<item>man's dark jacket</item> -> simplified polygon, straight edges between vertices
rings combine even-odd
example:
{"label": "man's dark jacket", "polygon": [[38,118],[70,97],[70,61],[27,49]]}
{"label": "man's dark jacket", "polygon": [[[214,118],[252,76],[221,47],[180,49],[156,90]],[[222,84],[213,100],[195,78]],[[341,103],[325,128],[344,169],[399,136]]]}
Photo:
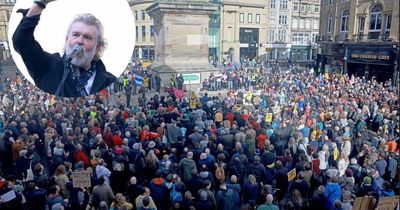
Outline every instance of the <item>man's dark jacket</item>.
{"label": "man's dark jacket", "polygon": [[[38,42],[34,38],[33,34],[41,15],[30,16],[32,17],[26,17],[27,10],[19,10],[24,16],[18,26],[13,36],[13,44],[15,49],[21,56],[25,64],[30,75],[34,81],[36,86],[47,93],[55,94],[58,87],[62,79],[64,70],[64,65],[66,61],[65,55],[61,57],[59,53],[55,53],[51,54],[44,51]],[[96,73],[94,81],[89,94],[93,94],[98,92],[113,83],[116,79],[116,77],[110,73],[106,71],[103,61],[99,60],[96,66]],[[60,96],[69,97],[77,97],[82,96],[76,88],[76,84],[72,77],[72,72],[70,71],[65,81],[63,90],[60,91]]]}

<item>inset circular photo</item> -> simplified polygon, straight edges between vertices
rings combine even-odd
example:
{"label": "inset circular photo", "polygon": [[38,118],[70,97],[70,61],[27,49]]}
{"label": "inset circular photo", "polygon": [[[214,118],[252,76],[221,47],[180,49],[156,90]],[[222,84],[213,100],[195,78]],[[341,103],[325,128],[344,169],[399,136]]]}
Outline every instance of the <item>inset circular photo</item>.
{"label": "inset circular photo", "polygon": [[124,71],[131,59],[135,43],[135,21],[127,0],[35,0],[18,0],[14,8],[10,18],[8,35],[12,57],[22,74],[39,88],[45,92],[61,97],[78,97],[91,95],[96,93],[112,84]]}

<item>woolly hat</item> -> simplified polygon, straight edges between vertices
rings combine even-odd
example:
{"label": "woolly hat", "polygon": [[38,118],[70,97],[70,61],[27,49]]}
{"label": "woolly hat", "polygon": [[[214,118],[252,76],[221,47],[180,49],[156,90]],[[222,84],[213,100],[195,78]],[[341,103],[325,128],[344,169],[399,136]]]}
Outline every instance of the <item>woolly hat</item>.
{"label": "woolly hat", "polygon": [[354,175],[353,171],[350,169],[346,169],[345,174],[347,177],[353,177]]}
{"label": "woolly hat", "polygon": [[371,178],[367,176],[365,178],[364,176],[363,183],[365,185],[370,185],[371,183]]}
{"label": "woolly hat", "polygon": [[116,148],[115,152],[117,155],[121,155],[123,151],[122,148]]}

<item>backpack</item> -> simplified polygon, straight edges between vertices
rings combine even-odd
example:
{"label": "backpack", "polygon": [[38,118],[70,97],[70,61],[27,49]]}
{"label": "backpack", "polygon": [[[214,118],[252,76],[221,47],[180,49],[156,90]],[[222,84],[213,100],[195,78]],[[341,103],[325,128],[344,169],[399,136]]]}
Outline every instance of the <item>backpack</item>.
{"label": "backpack", "polygon": [[171,202],[175,204],[176,203],[181,202],[183,199],[182,194],[178,191],[176,190],[176,186],[174,183],[172,186],[172,189],[170,193],[170,198]]}

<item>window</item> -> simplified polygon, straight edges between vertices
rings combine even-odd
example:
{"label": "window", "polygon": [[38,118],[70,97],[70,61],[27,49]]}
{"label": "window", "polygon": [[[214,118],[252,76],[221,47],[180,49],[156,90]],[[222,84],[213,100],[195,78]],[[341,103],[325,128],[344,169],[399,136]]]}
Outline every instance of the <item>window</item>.
{"label": "window", "polygon": [[390,32],[391,27],[392,15],[389,15],[387,16],[386,29],[389,29]]}
{"label": "window", "polygon": [[307,7],[307,12],[311,12],[311,6],[309,4]]}
{"label": "window", "polygon": [[299,22],[299,27],[300,29],[304,29],[305,25],[305,20],[304,19],[300,19]]}
{"label": "window", "polygon": [[276,1],[274,0],[270,0],[270,8],[275,8],[275,5]]}
{"label": "window", "polygon": [[244,13],[240,13],[239,16],[239,21],[240,23],[244,23]]}
{"label": "window", "polygon": [[306,29],[310,29],[311,27],[311,22],[308,18],[306,21]]}
{"label": "window", "polygon": [[144,20],[145,20],[145,11],[143,10],[141,10],[141,19]]}
{"label": "window", "polygon": [[306,4],[301,4],[300,9],[301,12],[305,12],[306,10]]}
{"label": "window", "polygon": [[381,4],[376,4],[371,7],[369,26],[369,39],[379,39],[380,32],[382,25],[382,14],[383,8]]}
{"label": "window", "polygon": [[313,22],[313,29],[318,30],[319,28],[319,22],[320,21],[316,20],[314,21]]}
{"label": "window", "polygon": [[318,34],[314,33],[313,32],[311,42],[314,43],[318,41],[317,38]]}
{"label": "window", "polygon": [[260,23],[260,14],[256,14],[256,23]]}
{"label": "window", "polygon": [[383,11],[382,5],[378,4],[376,4],[371,8],[370,23],[370,28],[369,26],[370,31],[380,31],[381,27],[382,17],[382,9]]}
{"label": "window", "polygon": [[325,0],[327,1],[327,5],[332,5],[332,0]]}
{"label": "window", "polygon": [[145,40],[146,32],[146,26],[142,26],[142,40]]}
{"label": "window", "polygon": [[279,24],[283,24],[286,25],[287,23],[287,16],[285,15],[279,15]]}
{"label": "window", "polygon": [[136,33],[136,40],[138,40],[139,35],[138,26],[135,27]]}
{"label": "window", "polygon": [[387,15],[386,21],[385,34],[385,40],[389,38],[391,26],[392,15]]}
{"label": "window", "polygon": [[150,35],[152,39],[154,36],[154,25],[151,25],[150,28]]}
{"label": "window", "polygon": [[293,3],[293,11],[298,11],[299,7],[298,3]]}
{"label": "window", "polygon": [[341,19],[341,32],[347,32],[348,30],[349,14],[350,16],[349,10],[345,10],[342,12]]}
{"label": "window", "polygon": [[280,9],[288,9],[288,0],[282,0],[282,3],[280,5]]}
{"label": "window", "polygon": [[365,27],[365,17],[360,17],[359,20],[359,32],[363,32]]}
{"label": "window", "polygon": [[9,10],[6,10],[6,19],[7,21],[10,20],[10,15],[11,15]]}
{"label": "window", "polygon": [[319,6],[316,5],[314,8],[314,12],[317,13],[319,13]]}
{"label": "window", "polygon": [[275,35],[274,37],[275,33],[274,29],[269,29],[269,42],[271,43],[275,41]]}
{"label": "window", "polygon": [[327,32],[330,33],[331,33],[332,25],[332,17],[330,14],[328,20]]}
{"label": "window", "polygon": [[248,16],[248,23],[252,23],[252,13],[249,13]]}
{"label": "window", "polygon": [[292,28],[297,29],[298,27],[298,19],[293,19],[292,22]]}
{"label": "window", "polygon": [[138,11],[135,11],[135,21],[139,20],[138,19]]}

